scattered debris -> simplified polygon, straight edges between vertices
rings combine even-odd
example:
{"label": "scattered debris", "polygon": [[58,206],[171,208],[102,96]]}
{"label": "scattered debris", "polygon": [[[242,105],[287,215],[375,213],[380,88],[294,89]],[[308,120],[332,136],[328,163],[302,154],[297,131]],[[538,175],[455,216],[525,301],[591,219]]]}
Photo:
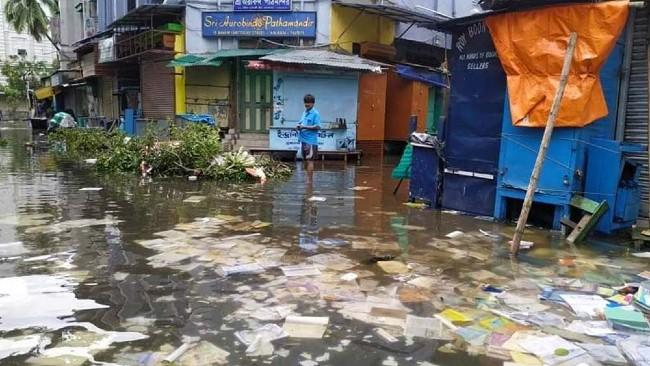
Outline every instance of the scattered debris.
{"label": "scattered debris", "polygon": [[256,263],[249,263],[245,264],[230,266],[220,266],[217,272],[223,276],[227,276],[235,274],[241,274],[260,273],[264,272],[264,268]]}
{"label": "scattered debris", "polygon": [[400,274],[407,273],[409,270],[407,266],[404,263],[396,261],[380,261],[376,264],[385,272],[391,274]]}
{"label": "scattered debris", "polygon": [[301,265],[285,266],[280,267],[286,277],[291,277],[312,276],[317,276],[321,274],[320,270],[316,266],[308,264],[299,264]]}
{"label": "scattered debris", "polygon": [[356,186],[351,188],[350,189],[350,190],[357,191],[365,191],[374,189],[372,187],[362,186]]}
{"label": "scattered debris", "polygon": [[445,235],[445,237],[452,239],[458,238],[464,235],[465,235],[465,233],[461,231],[454,231]]}
{"label": "scattered debris", "polygon": [[573,359],[583,355],[586,353],[583,349],[570,342],[569,342],[558,336],[541,336],[529,335],[523,339],[518,341],[518,345],[527,352],[533,354],[537,357],[542,360],[545,365],[556,365]]}
{"label": "scattered debris", "polygon": [[85,188],[80,188],[79,191],[84,191],[95,192],[103,190],[103,188],[99,187],[83,187]]}
{"label": "scattered debris", "polygon": [[501,236],[492,233],[485,230],[479,229],[479,232],[485,236],[486,236],[493,239],[499,239],[500,237]]}
{"label": "scattered debris", "polygon": [[227,359],[230,353],[222,349],[207,341],[201,341],[196,346],[192,347],[188,350],[175,361],[175,364],[179,366],[198,366],[218,364],[227,364]]}
{"label": "scattered debris", "polygon": [[204,196],[191,196],[183,200],[184,203],[199,203],[206,199],[208,197]]}
{"label": "scattered debris", "polygon": [[250,356],[267,356],[273,354],[274,348],[272,341],[288,337],[290,335],[282,328],[275,324],[267,324],[252,331],[240,331],[235,333],[235,336],[244,344],[248,346],[246,353]]}
{"label": "scattered debris", "polygon": [[570,307],[578,317],[582,317],[593,318],[602,313],[608,304],[608,302],[601,297],[597,295],[566,294],[561,294],[560,296]]}
{"label": "scattered debris", "polygon": [[440,320],[436,318],[427,318],[408,315],[406,317],[406,324],[404,330],[404,336],[413,337],[419,337],[433,339],[448,340],[452,338]]}
{"label": "scattered debris", "polygon": [[287,316],[283,327],[290,337],[297,338],[321,338],[326,330],[329,322],[329,317],[315,317],[293,316]]}
{"label": "scattered debris", "polygon": [[644,271],[639,273],[636,275],[645,279],[650,280],[650,271]]}
{"label": "scattered debris", "polygon": [[381,328],[375,328],[374,330],[377,335],[378,336],[385,341],[390,343],[394,343],[400,341],[395,337],[393,336],[385,330]]}
{"label": "scattered debris", "polygon": [[608,322],[615,328],[634,331],[650,331],[650,326],[647,319],[645,318],[644,314],[635,308],[630,306],[620,306],[618,307],[608,307],[604,309],[604,314]]}
{"label": "scattered debris", "polygon": [[308,201],[313,202],[325,202],[326,200],[326,198],[324,197],[317,196],[313,196],[309,198]]}
{"label": "scattered debris", "polygon": [[422,209],[424,209],[428,207],[428,205],[424,203],[409,202],[405,202],[404,205],[411,208]]}
{"label": "scattered debris", "polygon": [[178,359],[180,357],[192,347],[195,345],[191,343],[183,343],[183,344],[171,353],[166,357],[163,360],[164,363],[172,363]]}
{"label": "scattered debris", "polygon": [[627,361],[617,347],[612,345],[606,345],[590,343],[581,343],[579,346],[587,351],[587,353],[597,361],[609,365],[627,365]]}

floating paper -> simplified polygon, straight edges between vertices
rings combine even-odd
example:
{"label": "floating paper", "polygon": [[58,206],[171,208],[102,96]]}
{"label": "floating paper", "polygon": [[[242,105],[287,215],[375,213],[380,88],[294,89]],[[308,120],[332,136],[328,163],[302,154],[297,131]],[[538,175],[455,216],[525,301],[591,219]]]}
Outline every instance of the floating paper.
{"label": "floating paper", "polygon": [[303,264],[298,265],[286,266],[280,267],[286,277],[310,276],[317,276],[321,274],[319,269],[313,265]]}
{"label": "floating paper", "polygon": [[227,276],[235,274],[252,273],[260,273],[264,272],[264,268],[259,265],[260,264],[254,263],[245,264],[230,266],[221,266],[218,270],[219,274],[223,276]]}
{"label": "floating paper", "polygon": [[604,309],[609,303],[601,297],[596,295],[567,294],[561,294],[560,297],[569,305],[576,315],[583,316],[594,317],[603,312]]}
{"label": "floating paper", "polygon": [[230,353],[206,341],[202,341],[184,353],[175,363],[176,365],[183,366],[205,365],[222,364],[227,364],[227,359]]}
{"label": "floating paper", "polygon": [[396,261],[380,261],[376,264],[385,272],[391,274],[400,274],[408,272],[409,270],[407,266],[404,263]]}
{"label": "floating paper", "polygon": [[404,331],[404,336],[413,337],[419,337],[431,339],[446,339],[450,338],[442,324],[438,319],[434,318],[416,317],[418,316],[406,315],[406,325]]}
{"label": "floating paper", "polygon": [[448,238],[452,239],[460,237],[464,235],[464,232],[460,231],[454,231],[444,235]]}
{"label": "floating paper", "polygon": [[473,320],[472,318],[468,316],[463,313],[453,309],[446,309],[439,314],[439,315],[444,318],[455,324],[463,324],[472,322]]}
{"label": "floating paper", "polygon": [[235,332],[235,336],[244,344],[248,346],[255,342],[256,337],[261,337],[268,340],[268,341],[272,341],[284,338],[289,337],[289,334],[281,327],[276,324],[267,324],[254,330],[248,330]]}
{"label": "floating paper", "polygon": [[206,199],[206,196],[191,196],[182,201],[185,203],[197,203],[201,202]]}
{"label": "floating paper", "polygon": [[283,329],[288,333],[290,337],[297,338],[321,338],[326,330],[329,322],[329,317],[314,317],[292,316],[288,316],[285,321]]}
{"label": "floating paper", "polygon": [[558,336],[529,336],[518,342],[520,346],[528,352],[533,354],[541,359],[545,365],[555,365],[567,361],[585,354],[586,352],[582,349]]}
{"label": "floating paper", "polygon": [[389,343],[394,343],[398,341],[398,339],[397,338],[393,336],[385,330],[381,328],[376,328],[375,331],[376,334],[385,341]]}

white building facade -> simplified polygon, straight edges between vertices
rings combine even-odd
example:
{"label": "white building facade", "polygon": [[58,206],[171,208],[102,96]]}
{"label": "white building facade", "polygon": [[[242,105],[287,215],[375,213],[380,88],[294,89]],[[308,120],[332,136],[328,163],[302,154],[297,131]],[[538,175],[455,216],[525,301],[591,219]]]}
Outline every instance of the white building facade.
{"label": "white building facade", "polygon": [[[22,56],[29,61],[43,61],[49,63],[56,59],[57,53],[53,45],[46,39],[40,42],[35,41],[29,34],[23,34],[16,32],[10,24],[5,20],[4,7],[7,0],[0,0],[0,62],[7,60],[12,56]],[[5,83],[5,78],[0,74],[0,84]]]}

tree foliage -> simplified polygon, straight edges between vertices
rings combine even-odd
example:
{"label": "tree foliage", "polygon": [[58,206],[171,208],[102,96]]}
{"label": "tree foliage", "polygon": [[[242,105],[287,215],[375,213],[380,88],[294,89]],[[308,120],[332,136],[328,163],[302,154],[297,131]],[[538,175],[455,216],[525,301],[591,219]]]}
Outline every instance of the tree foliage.
{"label": "tree foliage", "polygon": [[54,0],[7,0],[4,7],[5,17],[8,23],[19,33],[25,32],[31,35],[35,40],[40,42],[44,37],[54,44],[48,32],[51,16],[59,13],[58,1]]}
{"label": "tree foliage", "polygon": [[0,86],[0,90],[4,93],[6,98],[9,103],[16,105],[27,101],[27,83],[31,89],[35,89],[41,85],[41,78],[49,74],[52,70],[52,66],[44,62],[35,62],[29,61],[15,57],[0,64],[0,73],[7,78],[7,84]]}

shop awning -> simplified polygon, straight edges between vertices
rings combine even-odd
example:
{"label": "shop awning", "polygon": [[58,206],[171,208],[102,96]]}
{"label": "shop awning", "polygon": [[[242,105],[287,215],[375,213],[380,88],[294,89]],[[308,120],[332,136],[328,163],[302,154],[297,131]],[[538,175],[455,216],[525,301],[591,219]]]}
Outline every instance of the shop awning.
{"label": "shop awning", "polygon": [[185,67],[206,66],[210,66],[217,67],[221,66],[222,62],[221,60],[211,60],[210,57],[212,56],[200,56],[191,54],[187,54],[179,57],[171,61],[167,66],[170,67]]}
{"label": "shop awning", "polygon": [[271,54],[260,58],[261,60],[279,63],[307,65],[320,66],[330,68],[345,69],[381,73],[383,64],[365,59],[355,55],[348,55],[326,50],[292,50],[280,53]]}
{"label": "shop awning", "polygon": [[398,64],[395,71],[403,78],[411,80],[419,81],[424,83],[441,87],[445,88],[449,88],[449,80],[448,75],[441,72],[438,72],[424,68],[414,67],[406,65]]}
{"label": "shop awning", "polygon": [[36,99],[41,100],[46,99],[55,95],[54,89],[51,87],[43,87],[36,90],[35,89],[34,95]]}
{"label": "shop awning", "polygon": [[281,52],[285,52],[285,49],[229,49],[219,51],[211,55],[211,59],[219,59],[237,57],[256,57],[268,55],[274,53]]}
{"label": "shop awning", "polygon": [[182,67],[205,66],[212,66],[217,67],[222,65],[224,59],[238,57],[258,57],[280,52],[287,52],[283,49],[230,49],[228,50],[223,50],[210,54],[200,54],[202,55],[190,54],[184,55],[175,59],[168,64],[169,67]]}

